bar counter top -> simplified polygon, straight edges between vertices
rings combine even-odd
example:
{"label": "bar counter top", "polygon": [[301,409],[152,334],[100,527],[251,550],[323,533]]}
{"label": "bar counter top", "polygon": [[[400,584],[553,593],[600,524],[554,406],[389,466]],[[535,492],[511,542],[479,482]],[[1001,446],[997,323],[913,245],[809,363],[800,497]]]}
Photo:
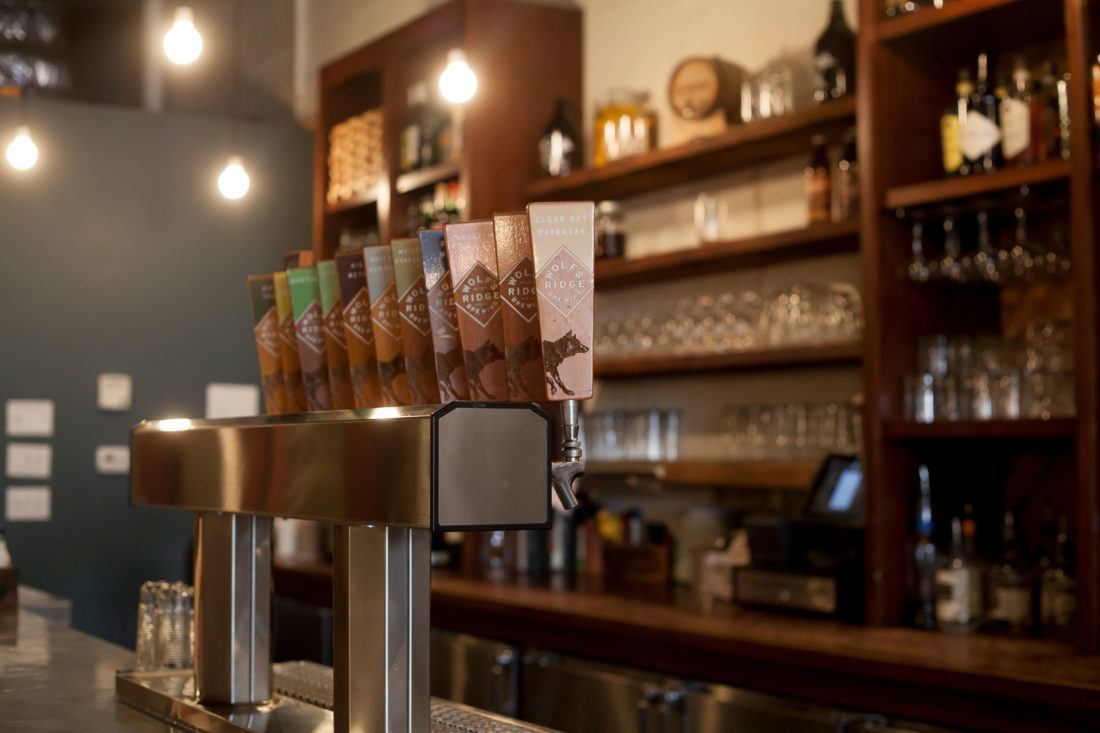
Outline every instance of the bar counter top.
{"label": "bar counter top", "polygon": [[117,669],[133,668],[134,656],[130,651],[25,610],[0,612],[0,730],[24,733],[72,731],[95,731],[99,733],[165,733],[166,725],[115,702],[115,673]]}
{"label": "bar counter top", "polygon": [[[705,607],[690,592],[662,586],[613,586],[590,579],[512,577],[501,579],[474,578],[436,571],[432,578],[432,626],[513,642],[522,645],[663,672],[669,675],[713,681],[820,702],[978,730],[1015,731],[1093,730],[1100,712],[1100,656],[1077,654],[1069,644],[1050,640],[1009,638],[978,634],[954,636],[905,628],[873,628],[752,610],[726,604]],[[320,604],[331,598],[331,569],[325,564],[276,564],[275,592]]]}

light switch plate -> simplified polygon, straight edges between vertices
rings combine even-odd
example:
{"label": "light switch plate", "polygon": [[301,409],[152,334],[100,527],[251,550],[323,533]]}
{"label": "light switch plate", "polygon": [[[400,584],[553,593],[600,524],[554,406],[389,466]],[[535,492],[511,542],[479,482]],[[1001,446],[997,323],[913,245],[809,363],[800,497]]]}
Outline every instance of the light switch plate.
{"label": "light switch plate", "polygon": [[106,411],[128,411],[132,405],[132,376],[124,373],[102,373],[97,376],[97,405],[99,409]]}
{"label": "light switch plate", "polygon": [[129,472],[130,462],[130,450],[128,445],[102,445],[96,447],[95,456],[95,468],[97,473],[107,475],[124,475]]}
{"label": "light switch plate", "polygon": [[52,469],[52,445],[44,443],[13,443],[7,444],[6,459],[6,475],[11,478],[42,479],[50,479]]}
{"label": "light switch plate", "polygon": [[5,408],[5,419],[6,435],[14,437],[52,437],[54,432],[54,401],[47,399],[11,399],[6,401]]}
{"label": "light switch plate", "polygon": [[7,488],[5,499],[5,515],[6,521],[50,521],[52,513],[52,493],[49,486],[11,486]]}
{"label": "light switch plate", "polygon": [[251,384],[211,383],[206,385],[206,418],[218,418],[246,417],[259,415],[260,405],[260,392],[258,386]]}

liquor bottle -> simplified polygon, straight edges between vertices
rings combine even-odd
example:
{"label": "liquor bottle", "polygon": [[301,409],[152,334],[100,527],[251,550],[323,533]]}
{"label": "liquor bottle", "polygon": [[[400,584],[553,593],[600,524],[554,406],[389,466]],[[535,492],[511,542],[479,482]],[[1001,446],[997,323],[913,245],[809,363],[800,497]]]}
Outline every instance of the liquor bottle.
{"label": "liquor bottle", "polygon": [[916,623],[919,628],[936,629],[935,607],[936,603],[936,579],[938,559],[936,548],[932,540],[933,526],[929,472],[925,465],[921,465],[918,470],[920,482],[920,491],[916,527],[918,538],[914,551],[914,557],[917,574],[920,605],[917,614]]}
{"label": "liquor bottle", "polygon": [[824,136],[813,137],[814,150],[804,172],[804,180],[808,211],[808,219],[810,223],[827,222],[831,217],[831,183],[829,169],[829,160]]}
{"label": "liquor bottle", "polygon": [[399,155],[399,167],[402,172],[406,172],[418,169],[425,165],[421,158],[424,138],[423,120],[424,110],[427,100],[427,85],[423,82],[418,82],[409,86],[406,93],[406,98],[408,110],[406,121],[400,132]]}
{"label": "liquor bottle", "polygon": [[978,72],[976,84],[968,105],[965,123],[962,127],[962,147],[964,155],[971,165],[971,172],[990,172],[998,169],[1003,162],[997,98],[989,88],[988,73],[988,56],[983,52],[978,58]]}
{"label": "liquor bottle", "polygon": [[826,28],[815,44],[814,66],[818,77],[814,100],[820,102],[842,97],[854,91],[856,64],[855,35],[846,22],[844,15],[842,0],[832,0],[830,20]]}
{"label": "liquor bottle", "polygon": [[1077,582],[1073,572],[1073,554],[1069,534],[1067,517],[1061,516],[1058,523],[1058,528],[1053,555],[1049,567],[1045,569],[1040,578],[1040,621],[1045,632],[1051,635],[1063,635],[1073,627],[1076,605]]}
{"label": "liquor bottle", "polygon": [[833,208],[832,217],[834,221],[845,221],[859,214],[859,165],[858,161],[855,131],[853,130],[848,133],[844,150],[837,164],[833,186]]}
{"label": "liquor bottle", "polygon": [[556,177],[569,175],[575,167],[578,155],[577,142],[578,138],[569,118],[566,99],[558,97],[553,115],[538,145],[540,165],[544,175]]}
{"label": "liquor bottle", "polygon": [[1042,160],[1060,156],[1060,131],[1058,101],[1058,78],[1052,62],[1044,62],[1040,68],[1037,86],[1035,94],[1040,135],[1039,147]]}
{"label": "liquor bottle", "polygon": [[977,628],[981,620],[982,604],[982,592],[980,574],[973,558],[965,548],[962,519],[954,517],[951,524],[952,534],[951,548],[936,573],[936,599],[935,612],[938,628],[949,633],[968,633]]}
{"label": "liquor bottle", "polygon": [[970,96],[974,89],[968,69],[960,69],[956,84],[956,104],[945,110],[941,118],[941,140],[945,173],[949,175],[967,175],[970,171],[970,165],[962,151],[962,130],[965,125]]}
{"label": "liquor bottle", "polygon": [[1002,533],[1002,553],[1000,561],[991,568],[989,575],[989,594],[991,603],[988,615],[989,626],[993,629],[1019,635],[1026,633],[1032,624],[1031,602],[1032,592],[1031,579],[1023,568],[1023,553],[1015,528],[1015,519],[1012,511],[1006,511]]}
{"label": "liquor bottle", "polygon": [[1024,58],[1018,56],[1015,61],[1012,77],[1012,83],[1005,98],[1001,100],[1000,110],[1004,160],[1007,165],[1031,164],[1037,161],[1037,150],[1032,135],[1032,104],[1031,73]]}
{"label": "liquor bottle", "polygon": [[1057,154],[1063,159],[1069,160],[1071,154],[1070,114],[1069,105],[1069,92],[1070,76],[1069,72],[1064,72],[1057,80],[1056,84],[1057,96],[1058,144]]}

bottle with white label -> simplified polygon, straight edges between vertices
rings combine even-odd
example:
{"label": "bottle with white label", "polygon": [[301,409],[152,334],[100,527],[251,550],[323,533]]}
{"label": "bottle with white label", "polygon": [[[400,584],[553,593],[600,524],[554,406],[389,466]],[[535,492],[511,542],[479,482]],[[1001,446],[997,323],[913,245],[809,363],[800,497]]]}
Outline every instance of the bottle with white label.
{"label": "bottle with white label", "polygon": [[1000,561],[991,568],[989,574],[989,587],[990,607],[987,620],[990,629],[1018,635],[1026,634],[1032,625],[1032,578],[1023,568],[1023,553],[1015,528],[1015,519],[1012,511],[1006,511],[1002,533],[1002,555]]}
{"label": "bottle with white label", "polygon": [[967,633],[976,629],[981,621],[983,592],[980,573],[973,557],[969,557],[964,545],[962,522],[958,517],[954,517],[951,524],[952,532],[952,545],[936,574],[936,599],[935,612],[938,628],[949,633]]}
{"label": "bottle with white label", "polygon": [[1036,148],[1032,127],[1033,123],[1032,104],[1033,100],[1031,74],[1025,59],[1017,56],[1012,75],[1012,82],[1007,91],[1007,95],[1000,101],[1000,111],[1003,155],[1006,165],[1033,164],[1037,159]]}
{"label": "bottle with white label", "polygon": [[987,54],[981,53],[978,60],[978,73],[975,87],[968,104],[966,120],[962,127],[962,148],[964,156],[971,166],[971,172],[993,172],[1003,165],[1002,136],[999,120],[1000,114],[998,101],[989,84],[988,59]]}

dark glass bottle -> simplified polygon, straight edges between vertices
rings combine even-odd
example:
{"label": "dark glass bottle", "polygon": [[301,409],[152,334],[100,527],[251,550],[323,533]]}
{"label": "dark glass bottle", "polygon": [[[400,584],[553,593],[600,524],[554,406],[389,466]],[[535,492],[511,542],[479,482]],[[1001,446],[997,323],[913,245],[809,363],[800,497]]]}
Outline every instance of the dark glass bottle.
{"label": "dark glass bottle", "polygon": [[989,626],[995,630],[1020,635],[1025,634],[1032,626],[1032,579],[1023,566],[1024,551],[1015,527],[1015,517],[1011,511],[1006,511],[1002,532],[1002,553],[1000,561],[989,570],[989,595],[991,603],[988,615]]}
{"label": "dark glass bottle", "polygon": [[859,212],[859,166],[855,131],[851,129],[846,138],[846,143],[842,155],[837,164],[833,186],[833,220],[838,221],[845,221],[857,216]]}
{"label": "dark glass bottle", "polygon": [[563,98],[557,98],[555,105],[555,111],[543,135],[539,141],[539,150],[540,166],[545,176],[567,176],[575,169],[579,153],[577,142],[578,138],[569,118],[567,101]]}
{"label": "dark glass bottle", "polygon": [[969,101],[966,119],[962,127],[962,144],[964,155],[971,166],[971,172],[993,172],[1003,165],[1002,139],[998,101],[989,84],[988,56],[983,52],[978,59],[978,73],[975,87]]}
{"label": "dark glass bottle", "polygon": [[814,65],[817,76],[817,88],[815,92],[815,101],[821,102],[842,97],[854,91],[856,78],[856,58],[855,35],[845,20],[843,9],[842,0],[832,0],[830,20],[826,28],[815,44]]}
{"label": "dark glass bottle", "polygon": [[808,211],[808,219],[810,223],[828,222],[831,218],[832,196],[829,158],[826,145],[826,139],[822,136],[815,136],[813,140],[814,150],[804,170],[804,182]]}

